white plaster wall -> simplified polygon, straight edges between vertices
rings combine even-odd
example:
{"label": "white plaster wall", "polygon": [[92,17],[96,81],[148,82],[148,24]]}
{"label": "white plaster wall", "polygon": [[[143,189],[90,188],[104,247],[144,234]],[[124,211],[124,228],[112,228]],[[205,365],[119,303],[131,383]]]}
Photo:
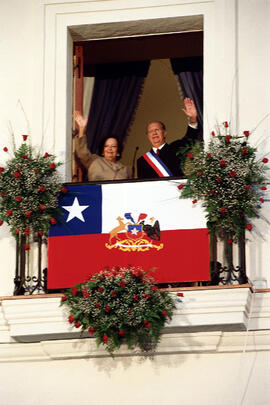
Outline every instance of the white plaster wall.
{"label": "white plaster wall", "polygon": [[[7,157],[2,151],[2,146],[10,146],[8,124],[10,120],[18,140],[21,133],[31,130],[33,144],[41,145],[43,137],[48,152],[55,151],[62,160],[65,155],[66,149],[67,114],[66,99],[68,91],[66,77],[68,51],[58,47],[70,41],[65,35],[65,28],[75,18],[75,24],[111,21],[190,15],[194,12],[204,14],[205,28],[205,83],[206,129],[210,129],[216,117],[220,120],[228,120],[235,71],[238,66],[233,97],[234,124],[243,130],[253,128],[269,110],[269,76],[270,67],[269,44],[269,0],[227,0],[206,1],[154,0],[74,1],[70,4],[67,0],[54,4],[53,0],[47,1],[45,9],[41,0],[10,0],[1,2],[0,25],[0,52],[1,56],[0,95],[0,163]],[[240,353],[160,355],[151,360],[134,357],[45,361],[2,363],[0,367],[0,393],[1,403],[11,405],[20,402],[28,405],[83,402],[104,405],[108,403],[133,404],[192,404],[213,405],[220,404],[265,405],[270,397],[269,378],[270,351],[246,353],[243,357]],[[255,235],[248,244],[248,271],[252,278],[266,278],[270,284],[269,254],[270,230],[259,220],[257,229],[264,234],[264,240]],[[14,242],[9,238],[8,229],[3,226],[0,230],[0,295],[12,295],[12,281],[14,274]],[[254,144],[266,139],[259,147],[261,154],[269,149],[269,119],[263,122],[251,139]],[[20,99],[29,123],[25,118],[18,100]],[[43,37],[44,26],[55,28],[46,31]],[[269,214],[268,202],[263,212]]]}
{"label": "white plaster wall", "polygon": [[[1,86],[0,101],[0,162],[4,162],[6,157],[1,146],[10,146],[9,122],[12,126],[19,143],[21,133],[30,132],[32,136],[32,143],[38,146],[42,144],[48,152],[55,152],[60,160],[64,160],[66,164],[65,180],[69,177],[70,150],[66,135],[70,133],[71,109],[70,58],[71,38],[67,33],[67,27],[71,25],[101,23],[134,20],[138,19],[142,20],[200,14],[204,15],[205,77],[205,134],[212,128],[216,118],[220,121],[231,119],[234,125],[241,130],[253,128],[269,111],[269,71],[270,59],[268,50],[269,38],[269,0],[220,0],[212,1],[148,0],[131,2],[126,0],[86,1],[64,1],[12,0],[1,4],[0,27],[0,50],[2,57],[0,81]],[[264,240],[252,233],[248,247],[248,272],[251,278],[265,278],[270,283],[269,257],[270,229],[262,222],[258,222],[258,231],[264,234]],[[9,240],[8,233],[5,228],[0,228],[0,254],[2,259],[0,278],[0,295],[11,294],[10,283],[6,281],[13,273],[14,243]],[[270,149],[268,137],[270,123],[268,118],[259,127],[250,140],[256,144],[263,140],[259,147],[261,154]],[[263,211],[265,215],[269,214],[268,201]]]}
{"label": "white plaster wall", "polygon": [[[270,39],[269,21],[270,21],[270,0],[240,0],[238,6],[238,19],[237,63],[239,72],[237,76],[238,84],[239,128],[251,130],[257,127],[255,131],[250,137],[250,142],[258,148],[258,156],[270,158],[270,78],[269,74],[270,70],[270,57],[267,49]],[[269,267],[270,255],[270,228],[266,221],[260,220],[254,222],[256,225],[256,231],[249,235],[249,241],[247,245],[247,249],[248,259],[247,263],[249,276],[253,280],[262,280],[266,279],[269,288],[270,282],[270,271]],[[268,194],[268,200],[261,213],[270,221],[270,203]]]}
{"label": "white plaster wall", "polygon": [[1,403],[8,405],[15,405],[19,400],[22,405],[51,405],[59,403],[69,405],[76,403],[81,403],[99,405],[115,404],[144,405],[189,405],[198,403],[202,405],[264,405],[269,402],[270,390],[269,382],[270,362],[270,352],[252,352],[244,355],[240,353],[202,354],[175,354],[157,356],[152,359],[146,359],[139,357],[134,357],[64,360],[45,362],[38,362],[4,363],[0,364],[0,372],[1,378],[0,393]]}

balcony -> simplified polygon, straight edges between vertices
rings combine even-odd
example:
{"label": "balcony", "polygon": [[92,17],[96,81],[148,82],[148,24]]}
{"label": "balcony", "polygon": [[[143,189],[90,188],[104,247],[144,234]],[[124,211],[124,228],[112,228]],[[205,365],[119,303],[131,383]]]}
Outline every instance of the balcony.
{"label": "balcony", "polygon": [[[180,289],[185,293],[182,302],[177,302],[177,308],[171,321],[164,329],[161,340],[155,353],[159,354],[199,352],[201,353],[236,352],[242,351],[245,346],[247,350],[270,350],[270,289],[254,291],[249,284],[240,286],[191,287]],[[64,309],[60,306],[61,294],[52,294],[17,297],[2,297],[0,311],[0,361],[8,361],[75,358],[90,357],[102,357],[108,355],[102,346],[97,349],[95,340],[86,333],[82,335],[67,322],[67,315]],[[136,355],[136,351],[130,352],[124,347],[116,355]],[[176,291],[170,293],[176,297]]]}

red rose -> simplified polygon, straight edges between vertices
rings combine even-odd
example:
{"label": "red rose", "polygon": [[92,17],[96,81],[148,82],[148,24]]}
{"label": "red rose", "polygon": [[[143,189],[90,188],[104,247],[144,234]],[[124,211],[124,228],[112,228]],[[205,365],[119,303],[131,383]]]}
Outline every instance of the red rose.
{"label": "red rose", "polygon": [[248,190],[250,189],[250,185],[245,185],[245,189]]}
{"label": "red rose", "polygon": [[36,169],[34,169],[34,173],[37,174],[38,172],[38,170]]}
{"label": "red rose", "polygon": [[9,216],[12,214],[12,209],[10,209],[6,211],[6,215]]}
{"label": "red rose", "polygon": [[6,193],[1,193],[1,196],[4,197],[6,196]]}
{"label": "red rose", "polygon": [[24,245],[24,250],[29,250],[30,249],[30,245],[29,244],[25,244],[27,245]]}
{"label": "red rose", "polygon": [[158,289],[158,287],[157,286],[153,286],[152,289],[153,291],[157,291]]}
{"label": "red rose", "polygon": [[121,288],[125,288],[126,284],[124,281],[121,281],[119,285],[120,285]]}
{"label": "red rose", "polygon": [[211,133],[212,136],[215,136],[215,132],[213,130]]}
{"label": "red rose", "polygon": [[44,158],[50,157],[51,155],[46,152],[44,155]]}
{"label": "red rose", "polygon": [[9,150],[7,149],[9,148],[5,147],[3,149],[4,152],[7,152]]}
{"label": "red rose", "polygon": [[61,190],[62,193],[67,193],[68,189],[66,187],[62,187]]}
{"label": "red rose", "polygon": [[265,186],[261,186],[261,190],[267,190],[267,187]]}
{"label": "red rose", "polygon": [[223,214],[224,213],[226,212],[226,207],[221,207],[220,210]]}
{"label": "red rose", "polygon": [[56,165],[53,163],[51,164],[50,164],[49,168],[52,170],[56,169]]}
{"label": "red rose", "polygon": [[201,176],[201,173],[196,173],[196,176],[199,177]]}
{"label": "red rose", "polygon": [[193,154],[189,152],[188,154],[187,152],[187,158],[188,156],[191,160],[193,158]]}
{"label": "red rose", "polygon": [[84,292],[83,295],[84,298],[89,298],[90,294],[88,292]]}
{"label": "red rose", "polygon": [[228,128],[229,125],[227,121],[225,121],[224,124],[225,128]]}
{"label": "red rose", "polygon": [[148,294],[144,294],[144,298],[147,299],[151,298],[150,297],[150,295]]}
{"label": "red rose", "polygon": [[24,230],[24,234],[29,235],[30,234],[30,230],[27,226]]}
{"label": "red rose", "polygon": [[184,184],[179,184],[178,187],[179,191],[180,190],[184,187]]}
{"label": "red rose", "polygon": [[72,289],[72,295],[75,296],[78,292],[79,291],[78,288],[74,287]]}
{"label": "red rose", "polygon": [[80,322],[76,322],[75,324],[75,328],[79,328],[81,326]]}
{"label": "red rose", "polygon": [[207,157],[210,158],[212,156],[211,153],[207,153]]}
{"label": "red rose", "polygon": [[150,322],[145,320],[144,323],[145,327],[147,327],[147,328],[151,326]]}
{"label": "red rose", "polygon": [[268,158],[263,158],[262,161],[264,163],[268,163]]}
{"label": "red rose", "polygon": [[251,231],[253,227],[251,224],[247,224],[246,227],[249,231]]}
{"label": "red rose", "polygon": [[139,296],[137,295],[133,295],[133,297],[132,297],[134,301],[138,301],[139,300]]}
{"label": "red rose", "polygon": [[96,306],[98,309],[101,305],[98,301],[95,306]]}
{"label": "red rose", "polygon": [[214,196],[215,192],[214,190],[210,190],[209,192],[212,196],[213,194]]}
{"label": "red rose", "polygon": [[102,342],[107,343],[108,339],[108,336],[106,335],[105,334],[102,338]]}
{"label": "red rose", "polygon": [[21,170],[21,168],[18,164],[17,169],[17,171],[20,172]]}
{"label": "red rose", "polygon": [[15,198],[18,202],[22,201],[22,197],[20,196],[16,196]]}
{"label": "red rose", "polygon": [[116,292],[112,292],[111,295],[112,297],[116,297],[117,296]]}
{"label": "red rose", "polygon": [[198,203],[197,202],[197,200],[195,199],[191,202],[194,204]]}
{"label": "red rose", "polygon": [[166,311],[164,310],[163,309],[162,314],[163,316],[167,317],[168,315]]}
{"label": "red rose", "polygon": [[234,171],[230,171],[230,177],[235,177],[236,176],[236,172]]}
{"label": "red rose", "polygon": [[4,172],[5,169],[2,167],[0,167],[0,173]]}
{"label": "red rose", "polygon": [[44,192],[45,191],[45,187],[44,186],[40,186],[39,189],[39,191]]}
{"label": "red rose", "polygon": [[14,175],[15,178],[19,178],[21,176],[19,172],[15,172]]}
{"label": "red rose", "polygon": [[178,291],[177,296],[182,297],[184,296],[184,294],[180,292],[179,293]]}
{"label": "red rose", "polygon": [[250,132],[248,131],[243,131],[243,133],[247,138],[250,134]]}
{"label": "red rose", "polygon": [[106,313],[110,312],[111,308],[110,306],[106,306],[105,308],[105,312],[108,312]]}
{"label": "red rose", "polygon": [[20,230],[18,229],[17,230],[16,228],[15,233],[17,236],[20,232]]}
{"label": "red rose", "polygon": [[120,331],[119,329],[118,335],[122,337],[125,336],[125,333],[123,329],[121,329]]}
{"label": "red rose", "polygon": [[20,156],[24,159],[27,159],[28,158],[27,155],[23,154]]}
{"label": "red rose", "polygon": [[248,152],[248,148],[244,147],[241,151],[242,154],[247,154]]}
{"label": "red rose", "polygon": [[66,296],[62,296],[61,299],[61,301],[66,301],[67,299],[67,297]]}
{"label": "red rose", "polygon": [[218,177],[217,180],[218,183],[222,182],[222,178],[220,177]]}
{"label": "red rose", "polygon": [[57,224],[57,222],[55,218],[51,218],[50,221],[51,224],[53,225]]}
{"label": "red rose", "polygon": [[43,212],[45,209],[45,205],[40,205],[40,208]]}
{"label": "red rose", "polygon": [[231,240],[233,239],[228,239],[227,242],[227,244],[231,245],[233,241]]}
{"label": "red rose", "polygon": [[226,166],[226,161],[222,160],[220,162],[220,166],[222,167]]}
{"label": "red rose", "polygon": [[26,217],[29,218],[31,217],[31,212],[29,211],[28,210],[25,214]]}
{"label": "red rose", "polygon": [[231,138],[231,137],[229,134],[227,137],[226,135],[225,142],[228,143],[229,143]]}
{"label": "red rose", "polygon": [[23,141],[26,141],[28,136],[29,135],[22,135],[23,139]]}
{"label": "red rose", "polygon": [[43,231],[38,231],[38,234],[41,236],[43,236]]}
{"label": "red rose", "polygon": [[88,329],[89,334],[94,334],[95,333],[94,328],[92,328],[92,327]]}
{"label": "red rose", "polygon": [[0,226],[2,226],[3,222],[4,221],[0,220]]}
{"label": "red rose", "polygon": [[264,203],[264,199],[262,198],[261,198],[258,200],[262,203]]}
{"label": "red rose", "polygon": [[99,287],[98,290],[98,292],[102,293],[104,290],[104,288],[103,287]]}
{"label": "red rose", "polygon": [[74,316],[72,315],[70,315],[68,319],[69,323],[73,323],[74,321]]}

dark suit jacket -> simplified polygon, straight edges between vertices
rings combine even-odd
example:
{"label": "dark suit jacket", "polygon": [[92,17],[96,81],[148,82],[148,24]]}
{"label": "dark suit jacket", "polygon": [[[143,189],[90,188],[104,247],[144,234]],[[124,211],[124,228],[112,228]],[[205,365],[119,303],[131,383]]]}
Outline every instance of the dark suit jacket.
{"label": "dark suit jacket", "polygon": [[[197,139],[198,135],[198,130],[188,126],[186,134],[182,139],[174,141],[170,144],[165,144],[159,153],[159,157],[165,164],[170,170],[174,176],[182,176],[183,173],[180,167],[180,160],[178,156],[176,156],[176,152],[178,152],[180,147],[184,147],[187,143],[188,140],[193,140]],[[155,171],[146,161],[142,155],[137,161],[137,166],[138,178],[158,178],[159,176]]]}

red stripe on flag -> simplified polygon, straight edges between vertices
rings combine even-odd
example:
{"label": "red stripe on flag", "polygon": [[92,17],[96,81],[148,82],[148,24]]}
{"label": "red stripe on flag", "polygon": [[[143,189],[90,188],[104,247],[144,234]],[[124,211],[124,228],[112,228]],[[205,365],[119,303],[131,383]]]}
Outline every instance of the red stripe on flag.
{"label": "red stripe on flag", "polygon": [[192,229],[190,230],[184,230],[162,231],[162,242],[152,241],[155,244],[163,243],[164,247],[159,250],[152,248],[147,251],[124,252],[117,248],[109,249],[104,246],[109,240],[108,234],[49,237],[48,262],[48,289],[68,288],[80,282],[84,282],[89,276],[97,272],[107,266],[140,266],[145,270],[156,267],[153,276],[157,282],[161,283],[195,281],[209,280],[209,241],[207,229]]}
{"label": "red stripe on flag", "polygon": [[148,163],[154,170],[159,176],[160,177],[165,177],[164,175],[158,168],[151,160],[147,155],[146,153],[144,156],[145,159]]}

